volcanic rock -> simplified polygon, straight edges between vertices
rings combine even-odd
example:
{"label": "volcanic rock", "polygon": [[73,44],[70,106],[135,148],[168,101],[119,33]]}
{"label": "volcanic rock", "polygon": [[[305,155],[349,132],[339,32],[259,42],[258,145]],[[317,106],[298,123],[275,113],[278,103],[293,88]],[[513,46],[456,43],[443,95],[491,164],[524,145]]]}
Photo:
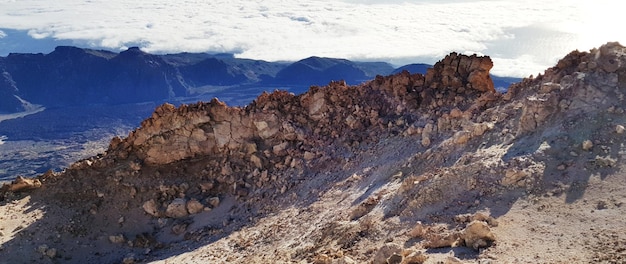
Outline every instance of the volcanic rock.
{"label": "volcanic rock", "polygon": [[488,225],[484,222],[480,221],[472,221],[465,229],[460,237],[464,240],[466,246],[477,250],[481,248],[488,247],[490,243],[496,240]]}
{"label": "volcanic rock", "polygon": [[188,216],[187,206],[186,208],[187,202],[182,198],[175,198],[167,207],[165,213],[166,216],[172,218],[180,218]]}

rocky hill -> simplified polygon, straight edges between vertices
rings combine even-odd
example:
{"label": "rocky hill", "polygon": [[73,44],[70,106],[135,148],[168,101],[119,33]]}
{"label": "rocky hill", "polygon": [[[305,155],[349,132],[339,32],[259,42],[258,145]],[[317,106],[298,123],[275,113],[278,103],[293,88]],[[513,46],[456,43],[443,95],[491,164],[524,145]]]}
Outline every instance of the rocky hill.
{"label": "rocky hill", "polygon": [[0,209],[2,250],[5,262],[83,262],[284,263],[617,263],[626,261],[626,238],[622,216],[626,211],[626,184],[623,163],[626,117],[622,106],[626,87],[626,48],[614,42],[588,52],[573,51],[542,75],[511,85],[506,94],[496,92],[489,71],[493,65],[490,58],[451,53],[423,74],[398,73],[353,86],[337,81],[297,96],[283,91],[263,94],[246,107],[230,107],[218,100],[180,106],[163,104],[128,137],[112,139],[106,153],[77,162],[61,173],[50,172],[33,179],[20,178],[3,188],[3,203]]}

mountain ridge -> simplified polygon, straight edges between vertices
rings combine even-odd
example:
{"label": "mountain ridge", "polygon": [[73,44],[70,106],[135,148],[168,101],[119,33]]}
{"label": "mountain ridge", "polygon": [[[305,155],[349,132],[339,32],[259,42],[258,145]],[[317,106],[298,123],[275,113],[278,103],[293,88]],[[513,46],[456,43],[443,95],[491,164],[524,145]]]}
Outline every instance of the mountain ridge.
{"label": "mountain ridge", "polygon": [[[310,85],[324,85],[334,80],[343,80],[350,84],[357,84],[373,78],[377,75],[386,75],[395,70],[389,64],[381,62],[354,62],[343,59],[312,57],[289,63],[234,58],[231,54],[215,54],[187,53],[160,55],[147,54],[134,46],[119,53],[101,50],[86,49],[69,46],[60,46],[48,54],[28,54],[12,53],[4,57],[0,57],[0,69],[3,81],[0,85],[0,94],[4,95],[0,107],[0,112],[11,113],[25,110],[20,100],[48,107],[58,107],[97,104],[116,104],[170,101],[198,94],[202,87],[225,87],[223,89],[233,90],[242,86],[250,87],[257,86],[259,92],[270,87],[277,89],[289,89],[297,93],[305,92]],[[219,89],[209,89],[214,92],[208,96],[220,97]]]}

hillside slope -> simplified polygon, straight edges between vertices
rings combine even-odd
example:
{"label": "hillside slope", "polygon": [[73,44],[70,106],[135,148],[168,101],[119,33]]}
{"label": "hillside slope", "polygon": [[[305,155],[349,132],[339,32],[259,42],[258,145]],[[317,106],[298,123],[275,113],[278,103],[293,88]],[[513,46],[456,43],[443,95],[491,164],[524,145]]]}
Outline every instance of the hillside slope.
{"label": "hillside slope", "polygon": [[180,106],[162,105],[126,138],[114,138],[105,154],[76,162],[62,173],[47,173],[34,180],[21,179],[3,188],[3,204],[0,208],[3,229],[0,239],[6,262],[83,262],[285,263],[619,263],[625,261],[626,239],[622,217],[626,211],[626,176],[623,171],[625,117],[622,106],[626,87],[626,48],[614,42],[588,52],[572,52],[543,74],[512,86],[506,94],[496,93],[489,72],[492,66],[491,58],[449,54],[424,75],[405,72],[376,79],[355,87],[337,81],[297,96],[284,92],[264,93],[245,108],[229,107],[218,101]]}

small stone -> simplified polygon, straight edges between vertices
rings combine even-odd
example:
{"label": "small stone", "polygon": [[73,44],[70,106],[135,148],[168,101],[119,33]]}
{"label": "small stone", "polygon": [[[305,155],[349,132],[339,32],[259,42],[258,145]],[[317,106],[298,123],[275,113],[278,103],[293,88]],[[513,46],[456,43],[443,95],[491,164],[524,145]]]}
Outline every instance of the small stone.
{"label": "small stone", "polygon": [[189,214],[186,208],[186,203],[185,199],[181,198],[176,198],[167,206],[166,211],[165,213],[167,217],[174,218],[180,218],[185,217]]}
{"label": "small stone", "polygon": [[45,255],[50,258],[51,258],[51,259],[56,257],[57,253],[57,249],[55,248],[51,248],[47,250],[46,249]]}
{"label": "small stone", "polygon": [[467,226],[462,235],[464,241],[466,246],[472,248],[476,250],[487,247],[489,246],[491,242],[495,241],[495,237],[486,223],[481,221],[473,221]]}
{"label": "small stone", "polygon": [[565,164],[561,164],[557,166],[557,170],[558,170],[562,171],[566,169],[566,165]]}
{"label": "small stone", "polygon": [[380,248],[375,255],[373,260],[373,264],[385,264],[387,263],[387,259],[391,257],[395,254],[399,254],[402,252],[402,248],[400,245],[393,243],[387,243]]}
{"label": "small stone", "polygon": [[121,224],[125,222],[125,219],[122,215],[118,220],[118,224]]}
{"label": "small stone", "polygon": [[120,244],[125,242],[125,239],[123,235],[121,234],[117,235],[113,235],[109,236],[109,241],[112,243],[116,244]]}
{"label": "small stone", "polygon": [[450,117],[453,118],[458,118],[462,117],[463,113],[460,109],[456,108],[455,108],[450,111]]}
{"label": "small stone", "polygon": [[390,256],[387,260],[387,263],[390,264],[398,264],[402,263],[403,258],[402,255],[398,254],[399,253],[394,253],[394,254]]}
{"label": "small stone", "polygon": [[616,133],[621,134],[623,134],[625,130],[625,127],[621,125],[617,125],[615,129],[616,131]]}
{"label": "small stone", "polygon": [[251,155],[250,158],[250,163],[251,161],[253,165],[254,164],[255,167],[261,169],[263,166],[261,159],[257,156],[255,155]]}
{"label": "small stone", "polygon": [[413,251],[414,252],[409,252],[404,258],[403,263],[420,264],[424,263],[428,258],[429,257],[425,254],[421,252],[417,252]]}
{"label": "small stone", "polygon": [[586,140],[584,141],[583,141],[582,145],[582,149],[586,151],[588,151],[593,148],[593,144],[591,140]]}
{"label": "small stone", "polygon": [[513,168],[505,171],[505,175],[503,179],[501,180],[501,184],[505,186],[509,186],[520,183],[524,183],[523,182],[522,180],[529,176],[529,173],[523,170],[520,170]]}
{"label": "small stone", "polygon": [[303,156],[305,160],[309,161],[315,158],[315,154],[311,152],[307,151],[305,151],[304,156]]}
{"label": "small stone", "polygon": [[44,244],[42,245],[41,245],[37,248],[37,252],[38,252],[43,255],[45,255],[46,251],[49,249],[48,245]]}
{"label": "small stone", "polygon": [[411,238],[421,238],[423,237],[425,233],[425,229],[424,225],[420,222],[418,222],[415,226],[408,234]]}
{"label": "small stone", "polygon": [[123,259],[122,263],[125,264],[134,264],[136,261],[134,255],[131,255],[133,254],[127,256]]}
{"label": "small stone", "polygon": [[146,213],[155,217],[158,217],[159,215],[159,211],[155,200],[153,199],[150,200],[145,202],[142,207]]}
{"label": "small stone", "polygon": [[211,208],[215,208],[219,206],[220,202],[220,198],[218,197],[213,197],[209,198],[208,203],[213,207]]}
{"label": "small stone", "polygon": [[214,183],[212,182],[204,182],[199,184],[200,188],[203,193],[213,188],[214,187]]}
{"label": "small stone", "polygon": [[178,225],[174,225],[171,230],[173,234],[178,235],[182,234],[186,231],[187,227],[187,225],[185,224],[176,224]]}
{"label": "small stone", "polygon": [[198,201],[194,199],[193,199],[189,201],[188,200],[186,207],[189,214],[196,214],[202,212],[204,209],[204,205],[203,205]]}

